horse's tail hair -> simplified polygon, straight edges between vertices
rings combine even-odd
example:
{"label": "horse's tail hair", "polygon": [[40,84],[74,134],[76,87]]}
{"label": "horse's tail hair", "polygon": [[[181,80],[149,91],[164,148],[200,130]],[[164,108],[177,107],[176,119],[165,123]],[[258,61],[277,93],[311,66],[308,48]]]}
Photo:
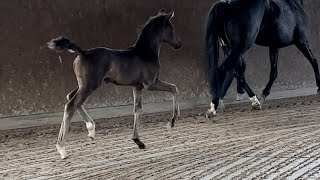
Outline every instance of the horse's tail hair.
{"label": "horse's tail hair", "polygon": [[219,15],[218,12],[221,12],[219,8],[223,5],[224,2],[218,2],[213,5],[210,10],[207,17],[205,31],[206,29],[205,36],[205,62],[206,74],[207,74],[210,87],[210,90],[213,97],[218,97],[218,95],[220,87],[218,72],[219,52],[219,29],[220,21],[222,21],[218,19]]}
{"label": "horse's tail hair", "polygon": [[72,42],[72,41],[67,38],[63,36],[62,36],[53,39],[47,43],[49,49],[58,51],[67,50],[72,53],[77,53],[78,55],[82,55],[84,51],[76,44]]}

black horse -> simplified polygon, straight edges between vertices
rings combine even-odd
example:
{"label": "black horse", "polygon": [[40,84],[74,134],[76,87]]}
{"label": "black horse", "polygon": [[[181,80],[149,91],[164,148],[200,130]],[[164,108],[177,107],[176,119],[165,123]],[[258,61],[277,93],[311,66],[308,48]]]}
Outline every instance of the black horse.
{"label": "black horse", "polygon": [[[277,66],[279,49],[287,46],[294,45],[300,50],[309,61],[313,67],[319,94],[320,86],[320,78],[318,64],[309,47],[306,36],[306,32],[308,24],[308,19],[303,9],[303,0],[231,0],[229,1],[219,1],[212,6],[207,18],[207,25],[205,38],[205,55],[206,67],[209,79],[210,88],[213,99],[210,105],[207,115],[215,115],[220,102],[224,97],[234,77],[236,77],[239,83],[238,92],[242,85],[252,101],[252,106],[256,108],[261,108],[261,102],[269,95],[273,83],[277,76]],[[251,90],[244,77],[245,68],[245,64],[242,58],[243,54],[255,43],[264,46],[269,47],[271,66],[270,79],[259,101],[255,94]],[[219,43],[224,46],[224,50],[227,55],[225,62],[218,68],[219,52]]]}
{"label": "black horse", "polygon": [[65,149],[66,139],[71,120],[76,110],[80,114],[85,122],[90,138],[95,138],[95,125],[93,121],[82,106],[83,103],[92,92],[98,88],[103,82],[117,84],[115,85],[129,86],[133,87],[134,105],[134,120],[133,141],[143,150],[145,147],[144,143],[140,141],[138,130],[139,122],[142,111],[142,90],[145,89],[152,91],[166,91],[172,93],[173,97],[173,116],[171,120],[168,124],[168,128],[173,127],[176,119],[179,115],[179,106],[177,102],[178,89],[176,85],[163,81],[159,79],[160,67],[159,55],[161,43],[164,42],[169,44],[176,49],[181,48],[181,41],[176,33],[173,25],[170,20],[175,16],[173,12],[168,14],[161,10],[157,15],[149,19],[143,28],[135,44],[127,49],[123,50],[117,50],[101,47],[84,50],[74,43],[65,37],[61,37],[53,39],[47,44],[50,49],[60,51],[65,49],[78,54],[77,58],[74,61],[73,67],[78,83],[78,87],[67,95],[68,102],[65,106],[63,119],[56,147],[62,159],[67,157]]}

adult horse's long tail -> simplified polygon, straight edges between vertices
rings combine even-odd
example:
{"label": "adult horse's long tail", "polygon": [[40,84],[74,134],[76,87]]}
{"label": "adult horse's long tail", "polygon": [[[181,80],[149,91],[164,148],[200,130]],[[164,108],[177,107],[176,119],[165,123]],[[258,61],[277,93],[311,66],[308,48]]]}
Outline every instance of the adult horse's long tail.
{"label": "adult horse's long tail", "polygon": [[219,53],[219,28],[220,30],[219,23],[220,19],[219,21],[219,13],[225,4],[225,2],[219,2],[215,3],[210,10],[206,21],[207,25],[205,35],[205,59],[206,73],[207,73],[212,97],[215,99],[219,97],[220,90],[219,75],[218,71]]}
{"label": "adult horse's long tail", "polygon": [[84,51],[76,44],[72,42],[72,41],[67,38],[63,36],[62,36],[53,39],[47,43],[49,49],[58,51],[67,50],[72,53],[77,53],[78,55],[82,55]]}

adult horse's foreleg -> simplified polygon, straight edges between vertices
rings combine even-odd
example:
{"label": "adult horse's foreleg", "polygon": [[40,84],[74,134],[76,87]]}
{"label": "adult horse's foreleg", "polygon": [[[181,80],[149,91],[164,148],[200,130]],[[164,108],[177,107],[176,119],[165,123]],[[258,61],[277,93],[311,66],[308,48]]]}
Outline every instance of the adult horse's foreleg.
{"label": "adult horse's foreleg", "polygon": [[139,86],[133,88],[134,104],[134,124],[133,135],[132,140],[138,145],[140,149],[145,149],[145,145],[142,141],[141,143],[138,133],[138,129],[140,125],[140,117],[142,113],[142,93],[143,85],[139,85]]}
{"label": "adult horse's foreleg", "polygon": [[179,92],[177,86],[174,84],[163,81],[157,78],[155,81],[155,83],[149,86],[147,86],[147,89],[151,91],[164,91],[171,92],[171,93],[173,97],[173,115],[171,121],[172,122],[168,122],[168,129],[174,127],[176,119],[180,116],[180,113],[178,99],[178,94]]}
{"label": "adult horse's foreleg", "polygon": [[65,149],[67,135],[70,125],[71,120],[74,115],[74,111],[75,112],[77,108],[79,108],[89,95],[90,95],[91,91],[90,89],[86,88],[81,88],[77,90],[77,91],[74,95],[70,100],[65,106],[63,119],[60,130],[57,142],[56,147],[62,159],[65,159],[67,156]]}
{"label": "adult horse's foreleg", "polygon": [[[82,105],[77,109],[78,114],[82,117],[82,118],[86,125],[86,127],[88,131],[88,137],[92,139],[92,141],[95,137],[95,124],[91,117],[88,114]],[[66,96],[68,97],[66,97],[69,102],[74,95],[75,95],[78,90],[78,88],[75,89]]]}
{"label": "adult horse's foreleg", "polygon": [[271,67],[269,81],[264,89],[260,99],[260,103],[263,103],[268,95],[270,94],[270,89],[271,91],[272,86],[278,75],[278,67],[277,69],[278,62],[278,58],[279,50],[280,49],[276,48],[269,47],[269,54]]}
{"label": "adult horse's foreleg", "polygon": [[317,61],[314,56],[310,48],[307,40],[305,36],[306,35],[301,35],[300,39],[294,44],[297,46],[297,47],[304,55],[309,61],[311,64],[313,68],[316,80],[316,83],[318,88],[317,93],[320,94],[320,80],[319,69]]}

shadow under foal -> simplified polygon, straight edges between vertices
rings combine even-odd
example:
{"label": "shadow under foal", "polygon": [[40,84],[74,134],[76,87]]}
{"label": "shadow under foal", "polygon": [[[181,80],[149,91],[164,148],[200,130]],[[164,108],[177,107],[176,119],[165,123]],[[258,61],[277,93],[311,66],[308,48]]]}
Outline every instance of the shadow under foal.
{"label": "shadow under foal", "polygon": [[64,109],[64,114],[56,147],[63,160],[67,156],[65,149],[67,135],[71,120],[76,110],[84,120],[91,139],[95,137],[95,123],[85,110],[82,105],[89,95],[103,83],[113,83],[117,85],[128,86],[133,87],[134,105],[134,123],[133,136],[132,140],[138,145],[140,149],[144,149],[145,145],[140,139],[138,133],[139,119],[142,112],[142,90],[145,89],[152,91],[167,91],[173,94],[173,116],[170,123],[168,121],[168,128],[172,128],[179,115],[179,106],[177,102],[178,89],[176,85],[163,81],[159,79],[160,67],[159,57],[161,42],[167,43],[176,49],[181,48],[181,41],[176,33],[173,25],[170,20],[174,17],[174,11],[168,14],[161,10],[157,15],[150,18],[143,28],[135,44],[127,49],[123,50],[115,50],[103,47],[99,47],[87,50],[83,50],[79,46],[62,36],[51,40],[48,44],[49,49],[60,51],[65,49],[78,54],[73,65],[75,75],[78,83],[78,87],[67,95],[67,102]]}

